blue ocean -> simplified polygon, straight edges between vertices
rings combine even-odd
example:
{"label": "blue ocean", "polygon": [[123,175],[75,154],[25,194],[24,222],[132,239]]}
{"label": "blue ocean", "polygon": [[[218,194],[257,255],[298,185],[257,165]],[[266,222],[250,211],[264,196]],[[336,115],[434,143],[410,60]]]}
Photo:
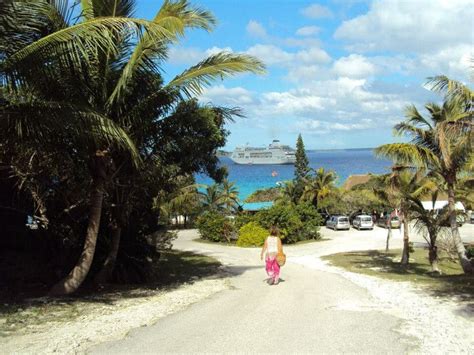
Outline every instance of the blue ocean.
{"label": "blue ocean", "polygon": [[[388,173],[392,162],[375,157],[372,149],[349,149],[347,150],[330,150],[306,151],[309,162],[311,168],[316,168],[322,167],[327,170],[331,170],[335,171],[338,177],[337,185],[342,185],[348,176],[356,174],[363,174],[370,173],[379,174]],[[221,164],[227,167],[229,173],[228,177],[230,181],[234,182],[239,191],[240,199],[243,200],[255,191],[264,188],[275,187],[277,182],[282,181],[290,180],[294,178],[294,165],[241,165],[235,164],[229,157],[222,157],[220,160]],[[212,184],[214,181],[205,175],[197,175],[196,178],[197,183],[204,184]]]}

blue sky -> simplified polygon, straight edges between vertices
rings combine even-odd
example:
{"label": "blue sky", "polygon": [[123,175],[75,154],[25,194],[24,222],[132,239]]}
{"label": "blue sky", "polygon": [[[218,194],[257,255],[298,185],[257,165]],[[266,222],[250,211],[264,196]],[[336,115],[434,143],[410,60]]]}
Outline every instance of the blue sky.
{"label": "blue sky", "polygon": [[[409,104],[414,104],[421,108],[427,101],[439,101],[440,97],[427,91],[423,85],[429,76],[444,74],[469,84],[469,67],[473,52],[473,28],[474,8],[470,0],[329,0],[325,1],[257,0],[202,0],[190,2],[211,11],[219,21],[213,32],[191,30],[181,42],[170,50],[168,64],[163,68],[169,78],[213,53],[222,50],[246,53],[256,56],[267,65],[267,74],[260,76],[246,74],[216,82],[201,95],[200,100],[205,103],[241,108],[246,117],[228,125],[230,132],[226,148],[230,150],[247,143],[257,146],[267,145],[274,138],[294,146],[300,132],[308,149],[360,148],[373,147],[400,139],[392,136],[392,126],[403,119],[403,109]],[[137,16],[152,18],[161,2],[143,0],[138,2]]]}

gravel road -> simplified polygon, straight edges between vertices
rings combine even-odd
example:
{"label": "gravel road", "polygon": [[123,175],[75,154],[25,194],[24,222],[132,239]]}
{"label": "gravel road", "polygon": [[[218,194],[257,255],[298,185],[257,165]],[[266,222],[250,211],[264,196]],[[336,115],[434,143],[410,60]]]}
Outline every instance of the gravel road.
{"label": "gravel road", "polygon": [[[384,248],[386,231],[377,227],[374,231],[362,231],[336,232],[323,228],[323,235],[331,240],[287,247],[288,262],[282,270],[283,282],[273,287],[265,283],[266,277],[258,250],[207,244],[192,241],[198,236],[195,230],[181,231],[174,248],[210,255],[220,260],[232,275],[230,288],[174,314],[161,319],[154,325],[133,330],[123,340],[103,343],[88,350],[94,354],[131,353],[265,353],[400,353],[433,351],[464,352],[472,345],[472,337],[463,329],[472,329],[472,313],[462,317],[454,314],[456,304],[440,304],[414,292],[408,285],[386,281],[376,281],[366,276],[337,272],[322,264],[319,256],[343,251],[375,249]],[[465,240],[474,240],[474,225],[466,225],[460,230]],[[391,245],[396,248],[401,246],[402,234],[395,230]],[[430,338],[430,333],[439,334],[440,329],[445,331],[444,338],[438,341],[439,336]],[[413,312],[420,308],[437,307],[437,312],[432,309],[427,312]],[[422,242],[422,238],[413,237],[414,242]],[[429,313],[438,313],[438,318],[432,318]],[[404,301],[404,297],[411,297],[408,303]],[[445,329],[441,325],[437,321],[446,323]]]}

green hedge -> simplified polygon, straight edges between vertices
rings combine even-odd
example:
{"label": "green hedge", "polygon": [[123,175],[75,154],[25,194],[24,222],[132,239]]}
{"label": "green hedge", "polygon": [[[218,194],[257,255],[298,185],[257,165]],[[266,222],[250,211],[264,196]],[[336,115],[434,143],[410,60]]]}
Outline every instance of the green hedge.
{"label": "green hedge", "polygon": [[237,241],[237,246],[245,247],[252,246],[263,246],[265,239],[269,234],[267,230],[261,227],[258,223],[254,222],[249,222],[240,228],[239,233],[239,237]]}
{"label": "green hedge", "polygon": [[226,218],[222,215],[216,212],[206,212],[197,218],[196,225],[200,233],[202,239],[208,240],[216,242],[230,242],[232,238],[235,233],[235,230],[233,221]]}

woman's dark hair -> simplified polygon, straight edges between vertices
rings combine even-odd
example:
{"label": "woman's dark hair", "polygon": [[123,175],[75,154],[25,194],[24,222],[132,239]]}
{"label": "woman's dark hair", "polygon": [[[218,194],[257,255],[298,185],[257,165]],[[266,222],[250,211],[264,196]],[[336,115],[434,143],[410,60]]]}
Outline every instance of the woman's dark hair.
{"label": "woman's dark hair", "polygon": [[270,235],[274,236],[278,236],[280,235],[280,231],[279,231],[278,227],[275,226],[271,226],[270,229]]}

